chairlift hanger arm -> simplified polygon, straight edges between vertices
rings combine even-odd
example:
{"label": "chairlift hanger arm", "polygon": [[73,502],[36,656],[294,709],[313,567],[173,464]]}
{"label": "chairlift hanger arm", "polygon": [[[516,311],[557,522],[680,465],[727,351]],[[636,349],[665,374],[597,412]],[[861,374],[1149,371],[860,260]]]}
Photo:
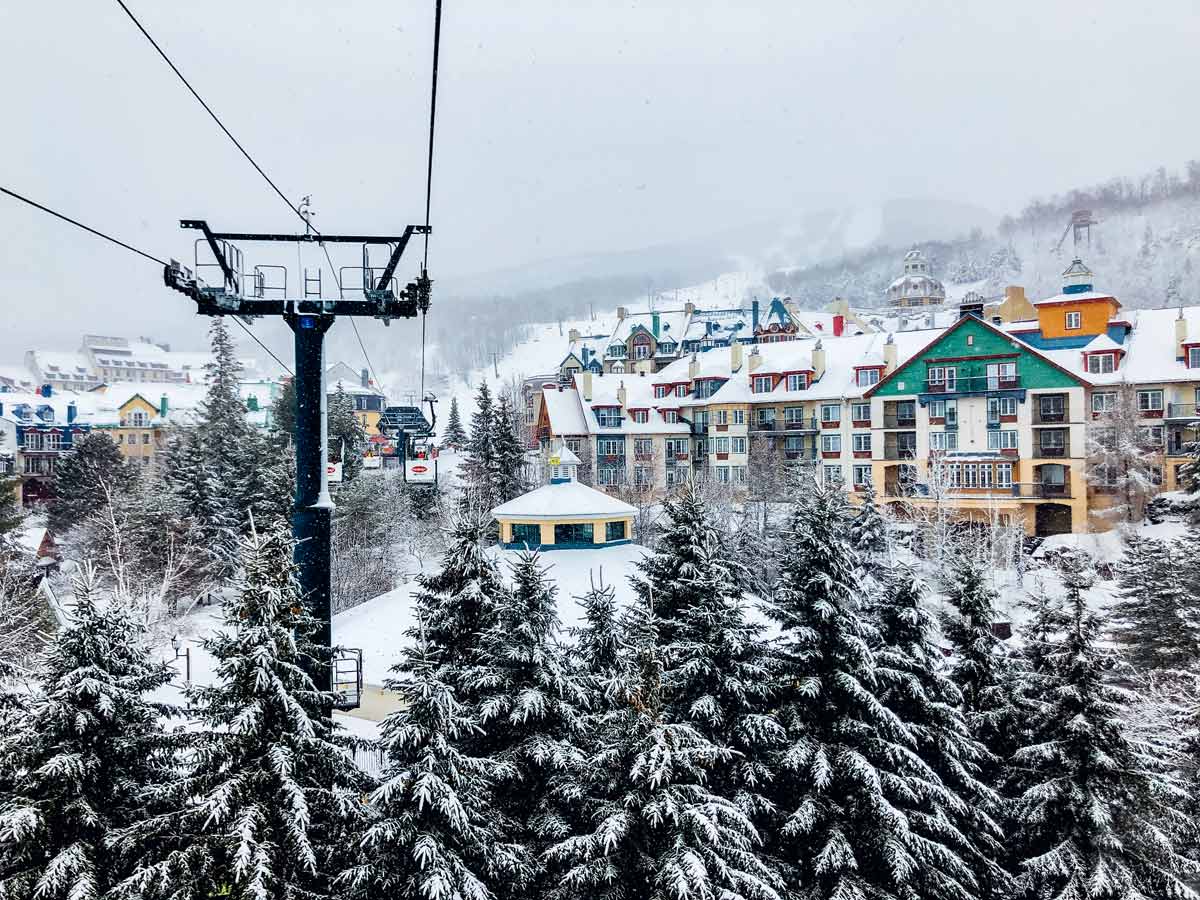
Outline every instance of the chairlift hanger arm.
{"label": "chairlift hanger arm", "polygon": [[228,290],[238,290],[238,280],[217,240],[223,237],[213,233],[204,220],[181,220],[181,227],[201,230],[212,252],[222,271]]}
{"label": "chairlift hanger arm", "polygon": [[[431,234],[431,227],[424,225],[407,225],[404,233],[398,236],[356,235],[261,233],[222,232],[211,232],[205,220],[184,219],[180,221],[181,227],[202,230],[208,238],[218,240],[262,242],[321,243],[397,244],[401,253],[412,234]],[[393,254],[398,260],[398,253]]]}

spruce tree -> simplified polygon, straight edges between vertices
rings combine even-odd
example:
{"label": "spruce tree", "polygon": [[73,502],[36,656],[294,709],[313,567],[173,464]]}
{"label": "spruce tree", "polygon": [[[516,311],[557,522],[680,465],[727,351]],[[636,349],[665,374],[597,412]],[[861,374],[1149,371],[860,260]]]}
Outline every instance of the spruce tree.
{"label": "spruce tree", "polygon": [[706,785],[707,773],[730,752],[705,739],[690,725],[666,721],[661,686],[664,681],[653,614],[638,605],[626,618],[627,642],[633,650],[636,665],[608,683],[612,706],[600,716],[595,752],[590,762],[586,825],[579,833],[553,846],[547,854],[552,871],[563,873],[548,896],[557,900],[702,900],[778,900],[779,880],[759,856],[759,837],[752,823],[731,800],[711,792]]}
{"label": "spruce tree", "polygon": [[353,397],[345,391],[343,385],[339,382],[334,393],[327,400],[327,411],[328,445],[331,462],[343,461],[343,480],[349,482],[356,478],[363,469],[363,455],[367,440],[365,430],[355,414]]}
{"label": "spruce tree", "polygon": [[411,900],[492,900],[497,885],[510,882],[530,868],[530,860],[506,839],[512,824],[497,815],[492,799],[493,763],[464,751],[464,743],[479,736],[480,726],[441,675],[446,668],[431,645],[421,641],[394,671],[406,673],[385,683],[385,688],[398,694],[403,701],[398,711],[390,713],[380,727],[387,766],[380,785],[370,796],[371,822],[359,842],[355,862],[340,879],[356,898]]}
{"label": "spruce tree", "polygon": [[[884,687],[881,700],[912,731],[917,755],[934,773],[944,790],[936,791],[936,801],[920,800],[905,811],[914,832],[949,848],[969,864],[982,898],[1006,897],[1008,879],[1003,864],[1002,799],[983,778],[986,764],[993,759],[987,748],[974,737],[962,710],[963,696],[946,671],[941,653],[932,640],[934,623],[926,607],[926,586],[909,567],[897,566],[886,573],[886,599],[877,605],[880,645],[877,655],[880,682]],[[955,896],[958,886],[938,883],[940,872],[931,866],[931,881],[922,884],[925,869],[917,870],[917,894],[922,897]]]}
{"label": "spruce tree", "polygon": [[10,473],[8,468],[12,461],[11,451],[4,450],[5,435],[0,432],[0,542],[4,541],[23,521],[23,517],[18,498],[21,481],[20,476],[14,472]]}
{"label": "spruce tree", "polygon": [[477,408],[472,418],[470,438],[462,470],[468,485],[470,501],[486,511],[498,505],[493,477],[496,470],[496,457],[494,441],[494,422],[495,414],[490,390],[486,380],[481,383],[476,400]]}
{"label": "spruce tree", "polygon": [[58,465],[54,482],[54,493],[48,507],[47,524],[52,532],[61,535],[108,506],[115,495],[123,493],[129,489],[136,478],[136,474],[125,460],[110,436],[106,432],[96,431],[85,435],[74,444],[72,452],[65,455]]}
{"label": "spruce tree", "polygon": [[662,611],[659,628],[665,672],[662,695],[666,720],[690,724],[706,739],[733,752],[711,774],[710,785],[715,792],[735,800],[746,813],[757,817],[770,806],[762,794],[771,777],[769,759],[774,747],[783,743],[783,731],[769,711],[772,704],[772,664],[769,648],[761,627],[750,622],[738,577],[739,570],[716,528],[706,517],[702,496],[691,481],[663,505],[668,522],[656,552],[639,563],[640,575],[633,579],[640,603]]}
{"label": "spruce tree", "polygon": [[172,439],[163,470],[163,475],[170,489],[178,499],[180,513],[191,523],[195,539],[192,545],[199,557],[198,570],[204,577],[214,581],[224,580],[232,574],[237,562],[239,534],[238,513],[235,500],[227,493],[219,473],[209,462],[201,430],[193,429]]}
{"label": "spruce tree", "polygon": [[[566,837],[578,814],[585,761],[580,749],[585,736],[588,695],[569,663],[567,651],[558,641],[558,619],[554,584],[547,581],[537,553],[522,553],[512,566],[511,591],[505,595],[494,624],[482,635],[474,663],[467,667],[463,681],[483,733],[464,742],[471,751],[496,763],[494,806],[515,826],[510,840],[526,848],[531,859],[539,860],[550,844]],[[537,864],[510,882],[497,885],[498,897],[541,896],[548,886],[544,869]]]}
{"label": "spruce tree", "polygon": [[493,451],[491,476],[492,488],[497,503],[506,502],[525,493],[524,462],[524,446],[519,434],[519,425],[508,394],[504,393],[500,396],[492,422],[492,443]]}
{"label": "spruce tree", "polygon": [[583,625],[573,630],[575,642],[574,653],[577,664],[593,697],[593,708],[599,708],[602,704],[598,702],[603,693],[603,685],[616,676],[625,664],[626,650],[618,620],[618,610],[614,586],[603,584],[602,574],[598,584],[594,576],[589,591],[576,599],[583,610]]}
{"label": "spruce tree", "polygon": [[1181,544],[1142,537],[1135,532],[1128,537],[1124,554],[1117,568],[1118,598],[1110,610],[1112,639],[1125,650],[1126,659],[1140,669],[1187,668],[1200,660],[1200,597],[1191,564],[1195,558]]}
{"label": "spruce tree", "polygon": [[1062,560],[1062,577],[1065,589],[1065,616],[1059,619],[1061,629],[1043,632],[1045,644],[1040,653],[1041,673],[1031,697],[1034,703],[1030,741],[1015,754],[1015,762],[1024,772],[1029,784],[1015,806],[1015,830],[1010,836],[1022,862],[1014,896],[1022,900],[1065,897],[1093,900],[1124,898],[1193,896],[1180,879],[1194,868],[1181,854],[1181,839],[1190,825],[1180,810],[1188,798],[1175,782],[1157,748],[1132,738],[1122,719],[1127,694],[1105,682],[1105,672],[1112,663],[1100,646],[1100,623],[1086,605],[1085,595],[1095,577],[1081,554],[1070,554]]}
{"label": "spruce tree", "polygon": [[150,695],[171,681],[172,668],[151,660],[144,645],[145,631],[123,606],[111,602],[101,609],[95,570],[86,566],[77,578],[69,622],[49,641],[34,671],[36,690],[17,705],[6,704],[0,743],[0,843],[0,896],[16,899],[87,900],[104,897],[131,868],[136,858],[110,843],[117,833],[153,807],[154,790],[173,777],[175,739],[164,728],[163,720],[173,710],[150,700]]}
{"label": "spruce tree", "polygon": [[221,497],[227,505],[226,511],[235,529],[233,541],[248,528],[251,499],[245,495],[248,488],[252,491],[247,474],[262,464],[252,427],[246,418],[246,406],[240,392],[241,363],[237,358],[228,326],[222,316],[214,316],[209,328],[212,358],[206,365],[206,393],[199,409],[198,421],[195,431],[199,449],[216,485],[215,495]]}
{"label": "spruce tree", "polygon": [[780,583],[768,612],[781,626],[778,717],[787,732],[787,744],[778,755],[771,793],[777,808],[777,828],[768,847],[789,867],[790,889],[811,900],[908,896],[936,885],[931,897],[972,898],[976,888],[968,863],[956,851],[955,840],[927,835],[912,813],[915,804],[924,808],[922,818],[944,816],[953,801],[927,761],[921,759],[915,730],[885,705],[876,651],[881,638],[861,613],[861,561],[849,542],[849,511],[844,492],[837,486],[810,482],[802,485],[784,539]]}
{"label": "spruce tree", "polygon": [[333,694],[316,685],[308,672],[329,665],[329,650],[312,643],[317,624],[301,601],[292,561],[294,542],[288,530],[278,527],[260,534],[254,527],[243,540],[236,594],[224,602],[224,629],[204,641],[203,646],[216,662],[216,683],[189,691],[193,717],[205,727],[190,750],[185,775],[162,792],[162,800],[174,803],[173,811],[131,830],[126,843],[143,849],[146,864],[125,884],[130,893],[149,898],[219,895],[255,899],[333,896],[332,878],[345,867],[360,820],[358,795],[368,786],[332,722]]}
{"label": "spruce tree", "polygon": [[890,538],[886,521],[879,508],[874,488],[869,483],[863,495],[862,503],[850,526],[851,544],[856,550],[869,574],[878,575],[885,566],[890,548]]}
{"label": "spruce tree", "polygon": [[297,406],[295,383],[294,377],[285,377],[282,381],[280,393],[271,405],[271,429],[285,442],[290,444],[295,433]]}
{"label": "spruce tree", "polygon": [[442,438],[442,447],[457,451],[467,446],[468,441],[466,433],[461,420],[457,397],[452,397],[447,423]]}

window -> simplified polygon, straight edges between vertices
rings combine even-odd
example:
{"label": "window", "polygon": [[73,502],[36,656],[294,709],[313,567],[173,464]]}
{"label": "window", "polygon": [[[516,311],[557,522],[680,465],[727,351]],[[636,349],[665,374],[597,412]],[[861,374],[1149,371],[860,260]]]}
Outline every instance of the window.
{"label": "window", "polygon": [[747,451],[747,438],[743,437],[735,437],[730,439],[731,443],[731,452],[737,454],[745,454]]}
{"label": "window", "polygon": [[635,466],[634,471],[634,484],[643,487],[649,486],[652,482],[652,472],[649,466]]}
{"label": "window", "polygon": [[614,486],[623,483],[623,469],[615,466],[600,466],[597,471],[597,481],[602,486]]}
{"label": "window", "polygon": [[854,452],[870,452],[872,448],[871,443],[871,434],[867,433],[857,433],[852,436],[853,448]]}
{"label": "window", "polygon": [[968,488],[973,488],[978,487],[978,471],[979,465],[975,463],[968,463],[962,465],[962,474],[961,487]]}
{"label": "window", "polygon": [[1065,328],[1068,330],[1077,330],[1081,328],[1081,313],[1078,311],[1068,311],[1065,315]]}
{"label": "window", "polygon": [[1164,442],[1164,429],[1162,425],[1141,427],[1137,428],[1138,440],[1141,445],[1149,447],[1162,447]]}
{"label": "window", "polygon": [[821,420],[824,422],[839,422],[841,409],[840,404],[821,404]]}
{"label": "window", "polygon": [[1011,488],[1012,484],[1012,463],[999,463],[995,466],[996,482],[996,486],[1000,488]]}
{"label": "window", "polygon": [[727,484],[730,482],[730,472],[728,466],[715,466],[715,471],[718,483]]}
{"label": "window", "polygon": [[124,443],[124,437],[125,437],[123,433],[118,433],[116,444],[120,445]]}
{"label": "window", "polygon": [[730,439],[727,437],[715,437],[710,439],[710,444],[712,452],[722,454],[727,454],[730,449]]}
{"label": "window", "polygon": [[1103,374],[1112,373],[1115,369],[1115,353],[1092,353],[1087,355],[1088,365],[1088,372],[1092,374]]}
{"label": "window", "polygon": [[667,385],[655,385],[654,390],[654,397],[660,399],[668,396],[671,387]]}
{"label": "window", "polygon": [[823,478],[825,483],[830,485],[839,484],[843,481],[842,469],[840,465],[827,465],[823,467]]}
{"label": "window", "polygon": [[142,433],[142,445],[146,445],[150,443],[150,437],[149,433]]}
{"label": "window", "polygon": [[732,421],[734,425],[745,425],[745,409],[736,409],[732,411]]}
{"label": "window", "polygon": [[871,403],[854,403],[851,408],[852,412],[851,417],[853,421],[870,421],[871,417]]}
{"label": "window", "polygon": [[675,458],[679,456],[688,456],[688,443],[687,439],[677,438],[676,439],[666,439],[666,453],[669,458]]}
{"label": "window", "polygon": [[989,464],[980,464],[979,469],[979,488],[990,489],[993,485],[993,467]]}
{"label": "window", "polygon": [[62,444],[61,434],[51,432],[44,436],[44,449],[50,451],[60,451]]}
{"label": "window", "polygon": [[868,387],[878,383],[880,376],[880,371],[876,368],[858,369],[856,380],[857,386],[862,387]]}
{"label": "window", "polygon": [[1018,448],[1017,438],[1019,433],[1015,430],[1000,430],[988,432],[988,449],[993,451],[998,450],[1014,450]]}
{"label": "window", "polygon": [[582,448],[582,441],[578,438],[567,438],[565,441],[566,446],[574,453],[578,454]]}
{"label": "window", "polygon": [[825,434],[821,436],[821,448],[823,453],[841,453],[841,436],[837,434]]}
{"label": "window", "polygon": [[1155,464],[1150,466],[1149,473],[1150,480],[1153,485],[1162,487],[1163,481],[1163,471],[1161,465]]}
{"label": "window", "polygon": [[666,486],[673,487],[683,483],[687,480],[687,470],[683,467],[675,466],[671,466],[666,469]]}
{"label": "window", "polygon": [[536,546],[540,545],[540,526],[536,524],[519,524],[515,523],[511,525],[511,539],[512,543]]}
{"label": "window", "polygon": [[787,391],[797,391],[806,390],[808,386],[808,374],[789,374],[787,377]]}
{"label": "window", "polygon": [[641,458],[650,458],[653,453],[653,441],[649,438],[638,438],[634,440],[634,452],[636,457]]}
{"label": "window", "polygon": [[1040,431],[1039,440],[1039,445],[1043,451],[1049,451],[1061,454],[1066,445],[1066,431],[1059,429],[1049,429]]}
{"label": "window", "polygon": [[130,413],[129,420],[130,427],[147,427],[149,424],[149,415],[143,410],[136,410]]}
{"label": "window", "polygon": [[689,389],[687,384],[680,384],[676,385],[675,392],[676,397],[687,397]]}
{"label": "window", "polygon": [[1200,368],[1200,347],[1189,347],[1187,350],[1187,364],[1188,368]]}
{"label": "window", "polygon": [[593,525],[589,523],[559,523],[554,526],[555,544],[593,544]]}
{"label": "window", "polygon": [[648,421],[648,410],[640,410],[631,410],[630,414],[633,422],[639,424],[646,424]]}
{"label": "window", "polygon": [[625,440],[621,438],[599,438],[597,441],[597,454],[602,457],[619,456],[624,456]]}
{"label": "window", "polygon": [[947,401],[943,400],[935,400],[929,402],[928,409],[928,414],[931,419],[944,419],[946,414]]}
{"label": "window", "polygon": [[953,451],[958,449],[958,433],[954,431],[929,432],[930,451]]}
{"label": "window", "polygon": [[607,356],[616,359],[623,359],[626,355],[626,348],[624,344],[616,344],[609,347],[607,351]]}
{"label": "window", "polygon": [[1116,394],[1112,392],[1094,393],[1091,398],[1092,404],[1092,411],[1095,413],[1103,413],[1111,411],[1115,408]]}
{"label": "window", "polygon": [[952,464],[947,464],[941,467],[941,471],[944,478],[945,486],[953,488],[961,487],[961,468],[959,464],[954,463]]}
{"label": "window", "polygon": [[638,360],[648,359],[651,354],[651,348],[648,342],[639,342],[634,344],[634,358]]}
{"label": "window", "polygon": [[773,427],[776,419],[776,409],[768,407],[766,408],[760,408],[756,410],[756,417],[758,425],[762,427]]}
{"label": "window", "polygon": [[733,466],[731,469],[732,479],[734,483],[744,485],[747,480],[747,466]]}
{"label": "window", "polygon": [[1039,404],[1040,416],[1045,420],[1060,421],[1065,417],[1066,402],[1066,398],[1060,395],[1053,395],[1039,397]]}
{"label": "window", "polygon": [[988,399],[988,421],[992,423],[997,423],[1004,418],[1015,417],[1017,414],[1017,399],[1014,397],[993,397]]}
{"label": "window", "polygon": [[987,365],[986,369],[988,390],[994,390],[1002,388],[1013,387],[1017,385],[1016,362],[1007,362],[1005,363],[992,363]]}
{"label": "window", "polygon": [[718,426],[728,426],[728,411],[724,409],[719,409],[715,411],[713,422]]}
{"label": "window", "polygon": [[678,421],[678,412],[675,410],[665,410],[661,412],[664,422],[671,424],[676,424]]}
{"label": "window", "polygon": [[1163,394],[1162,390],[1148,390],[1137,392],[1138,408],[1142,412],[1151,411],[1161,411],[1163,408]]}
{"label": "window", "polygon": [[790,427],[802,427],[804,420],[804,412],[803,407],[789,407],[785,409],[785,422]]}
{"label": "window", "polygon": [[753,378],[753,393],[769,393],[773,388],[774,378],[769,375],[755,375]]}
{"label": "window", "polygon": [[870,485],[872,476],[872,467],[868,465],[855,465],[853,468],[853,483],[856,488],[862,488]]}
{"label": "window", "polygon": [[620,427],[622,418],[619,407],[597,407],[595,411],[597,421],[600,427],[613,428]]}

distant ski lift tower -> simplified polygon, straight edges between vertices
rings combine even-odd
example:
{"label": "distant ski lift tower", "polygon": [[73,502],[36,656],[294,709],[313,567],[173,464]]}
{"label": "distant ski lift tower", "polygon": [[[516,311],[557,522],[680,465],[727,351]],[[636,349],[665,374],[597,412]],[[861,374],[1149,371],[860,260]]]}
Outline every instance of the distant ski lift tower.
{"label": "distant ski lift tower", "polygon": [[[429,309],[432,283],[423,267],[418,277],[401,289],[395,277],[396,268],[412,236],[431,233],[428,225],[408,225],[400,236],[320,235],[307,226],[305,235],[213,232],[204,220],[181,220],[181,227],[202,232],[194,245],[193,270],[172,259],[164,270],[165,285],[195,300],[199,315],[232,315],[248,321],[261,316],[281,316],[294,333],[296,413],[294,441],[296,453],[296,489],[293,516],[298,578],[303,598],[318,623],[317,643],[332,650],[330,544],[332,503],[328,492],[325,441],[323,340],[337,315],[373,317],[388,325],[393,318],[413,318]],[[303,297],[288,297],[287,267],[275,265],[248,266],[235,243],[361,244],[362,265],[343,267],[336,274],[341,298],[327,299],[309,292],[319,290],[320,276],[313,280],[302,269],[300,276]],[[356,678],[347,669],[350,656],[312,673],[317,684],[339,692],[341,708],[357,707],[361,681],[361,663]],[[371,258],[371,249],[386,251],[386,263],[375,267]],[[220,286],[208,285],[197,273],[211,271]]]}
{"label": "distant ski lift tower", "polygon": [[1074,211],[1055,248],[1055,253],[1060,255],[1062,246],[1068,234],[1073,232],[1074,256],[1081,256],[1081,244],[1086,238],[1086,246],[1090,250],[1090,243],[1091,227],[1099,223],[1090,210],[1084,209]]}

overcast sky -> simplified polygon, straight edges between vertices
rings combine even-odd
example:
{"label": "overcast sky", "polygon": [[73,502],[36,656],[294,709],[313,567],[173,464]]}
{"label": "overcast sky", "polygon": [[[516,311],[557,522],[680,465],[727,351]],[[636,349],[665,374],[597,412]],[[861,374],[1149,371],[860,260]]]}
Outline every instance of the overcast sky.
{"label": "overcast sky", "polygon": [[[559,256],[641,247],[816,208],[933,194],[1007,213],[1032,196],[1200,156],[1200,118],[1194,115],[1200,18],[1193,0],[1148,3],[1021,0],[997,2],[621,2],[617,0],[445,0],[431,263],[435,279]],[[422,218],[433,0],[170,0],[127,0],[169,54],[288,195],[312,194],[317,226],[326,231],[391,231]],[[179,217],[205,217],[224,230],[291,230],[295,220],[181,86],[113,0],[9,1],[0,26],[0,182],[162,256],[190,259],[192,234],[178,231]],[[154,266],[0,196],[0,298],[6,322],[0,334],[0,363],[32,345],[74,347],[82,331],[163,334],[183,345],[201,343],[204,326],[183,296],[166,291]]]}

